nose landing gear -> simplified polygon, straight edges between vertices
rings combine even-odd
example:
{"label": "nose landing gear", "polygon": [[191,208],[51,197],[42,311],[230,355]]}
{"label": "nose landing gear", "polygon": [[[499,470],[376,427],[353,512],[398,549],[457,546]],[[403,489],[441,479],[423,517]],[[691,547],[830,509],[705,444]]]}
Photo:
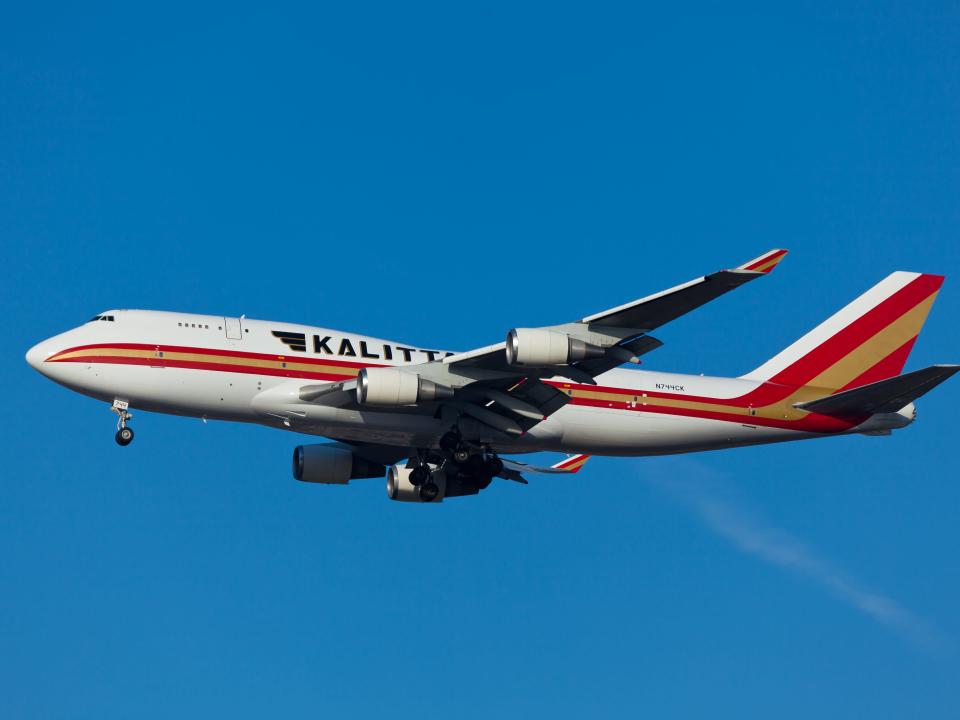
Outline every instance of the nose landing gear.
{"label": "nose landing gear", "polygon": [[126,446],[130,444],[134,437],[134,431],[126,425],[127,421],[132,419],[132,413],[128,412],[129,405],[127,401],[115,400],[111,408],[118,416],[117,430],[114,438],[119,446]]}

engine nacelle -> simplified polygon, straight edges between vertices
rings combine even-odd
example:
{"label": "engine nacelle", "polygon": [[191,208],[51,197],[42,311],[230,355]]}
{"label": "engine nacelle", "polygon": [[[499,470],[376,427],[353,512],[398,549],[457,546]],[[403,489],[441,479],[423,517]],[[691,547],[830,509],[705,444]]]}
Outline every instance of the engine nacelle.
{"label": "engine nacelle", "polygon": [[296,480],[305,482],[329,484],[346,484],[352,479],[377,477],[383,475],[386,466],[368,461],[355,455],[349,448],[331,444],[319,444],[295,447],[293,457],[293,475]]}
{"label": "engine nacelle", "polygon": [[915,403],[911,402],[896,412],[887,412],[874,414],[856,428],[856,432],[867,435],[889,435],[892,430],[903,428],[915,421],[917,412]]}
{"label": "engine nacelle", "polygon": [[449,399],[455,394],[452,389],[425,379],[416,374],[396,368],[383,367],[381,368],[364,368],[359,372],[357,384],[357,400],[360,405],[393,406],[415,405],[420,402]]}
{"label": "engine nacelle", "polygon": [[563,333],[542,329],[516,328],[508,333],[506,340],[506,353],[508,362],[513,365],[526,366],[539,366],[562,365],[586,359],[601,357],[605,352],[603,348],[570,337]]}
{"label": "engine nacelle", "polygon": [[476,495],[490,484],[491,477],[480,479],[461,470],[435,470],[431,473],[430,480],[438,486],[438,494],[431,500],[424,500],[421,494],[421,486],[414,486],[410,480],[411,470],[401,463],[390,467],[388,471],[386,486],[387,493],[390,499],[404,502],[441,502],[446,498]]}
{"label": "engine nacelle", "polygon": [[[386,488],[388,496],[391,500],[395,500],[403,502],[424,502],[420,495],[420,487],[413,485],[410,481],[411,470],[401,463],[390,467],[387,475]],[[439,486],[439,494],[430,502],[435,503],[443,502],[446,492],[446,481],[445,472],[434,472],[430,479]]]}

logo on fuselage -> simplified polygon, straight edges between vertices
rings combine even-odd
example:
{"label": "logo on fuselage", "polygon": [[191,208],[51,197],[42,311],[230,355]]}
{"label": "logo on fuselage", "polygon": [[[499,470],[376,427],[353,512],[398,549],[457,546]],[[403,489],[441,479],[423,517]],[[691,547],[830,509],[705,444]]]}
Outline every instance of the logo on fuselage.
{"label": "logo on fuselage", "polygon": [[[345,337],[337,339],[333,336],[311,335],[312,352],[315,354],[376,360],[392,361],[398,355],[407,363],[415,362],[413,354],[419,353],[426,357],[426,361],[431,362],[440,357],[445,357],[455,354],[450,352],[427,350],[388,344],[371,344],[364,340],[355,341]],[[272,334],[291,350],[298,352],[307,352],[307,339],[304,333],[273,330]],[[418,357],[416,361],[422,361]]]}

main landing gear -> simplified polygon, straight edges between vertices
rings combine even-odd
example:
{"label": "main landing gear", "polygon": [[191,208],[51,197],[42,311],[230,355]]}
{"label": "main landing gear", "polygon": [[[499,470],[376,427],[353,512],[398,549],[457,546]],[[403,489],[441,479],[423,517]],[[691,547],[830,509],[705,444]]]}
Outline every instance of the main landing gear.
{"label": "main landing gear", "polygon": [[433,480],[433,474],[439,471],[442,464],[438,466],[436,470],[432,470],[426,460],[422,456],[417,458],[417,465],[412,469],[409,477],[411,484],[418,488],[418,492],[421,499],[425,502],[429,502],[435,500],[440,491],[439,485]]}
{"label": "main landing gear", "polygon": [[502,460],[488,447],[477,448],[466,443],[456,428],[442,435],[438,443],[440,451],[422,450],[411,460],[414,464],[409,477],[411,484],[418,487],[421,500],[427,502],[435,500],[441,490],[434,480],[434,474],[442,471],[446,476],[446,496],[473,494],[487,488],[495,477],[503,471],[504,467]]}
{"label": "main landing gear", "polygon": [[134,437],[134,433],[133,429],[127,426],[126,422],[132,418],[132,413],[128,412],[129,405],[127,401],[115,400],[111,408],[118,416],[117,430],[114,438],[119,446],[126,446],[130,444]]}

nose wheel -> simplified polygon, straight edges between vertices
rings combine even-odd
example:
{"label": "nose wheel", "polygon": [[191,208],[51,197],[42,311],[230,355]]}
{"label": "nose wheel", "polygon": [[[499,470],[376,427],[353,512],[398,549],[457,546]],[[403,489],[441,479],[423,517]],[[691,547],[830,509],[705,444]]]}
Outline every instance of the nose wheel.
{"label": "nose wheel", "polygon": [[114,438],[119,446],[126,446],[130,444],[134,437],[134,431],[125,423],[132,418],[132,413],[128,412],[129,402],[119,400],[115,400],[110,409],[118,415],[117,430]]}

